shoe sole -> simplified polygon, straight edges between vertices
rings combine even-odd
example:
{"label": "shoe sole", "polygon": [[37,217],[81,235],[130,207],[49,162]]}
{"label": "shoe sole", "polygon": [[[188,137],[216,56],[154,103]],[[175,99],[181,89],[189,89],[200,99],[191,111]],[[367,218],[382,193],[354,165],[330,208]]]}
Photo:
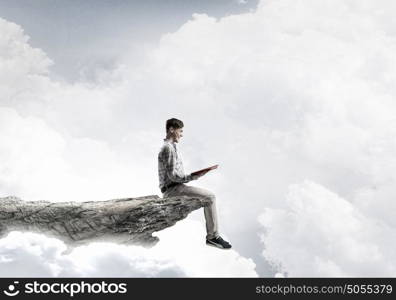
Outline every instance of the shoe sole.
{"label": "shoe sole", "polygon": [[225,248],[219,244],[212,243],[210,242],[206,242],[206,245],[221,249],[225,250],[229,250],[233,247],[227,248]]}

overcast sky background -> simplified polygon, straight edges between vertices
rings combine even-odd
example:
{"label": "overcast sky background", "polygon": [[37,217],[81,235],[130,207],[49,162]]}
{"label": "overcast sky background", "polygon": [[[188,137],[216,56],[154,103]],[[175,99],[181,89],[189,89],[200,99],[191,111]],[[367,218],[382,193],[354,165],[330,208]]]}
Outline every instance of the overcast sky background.
{"label": "overcast sky background", "polygon": [[[204,212],[197,211],[175,226],[159,233],[160,243],[151,250],[108,244],[91,244],[66,253],[64,243],[41,235],[14,232],[0,240],[0,276],[47,276],[273,276],[277,273],[292,276],[396,276],[396,262],[392,250],[395,246],[395,193],[396,106],[394,102],[396,23],[392,14],[396,5],[392,0],[358,0],[161,1],[0,1],[0,196],[16,195],[25,200],[97,200],[158,194],[157,155],[164,136],[164,121],[173,116],[185,121],[185,135],[180,146],[188,172],[217,162],[221,167],[193,184],[212,190],[217,196],[221,232],[235,247],[226,252],[204,246]],[[181,235],[191,242],[175,246]],[[92,255],[91,247],[103,249]]]}

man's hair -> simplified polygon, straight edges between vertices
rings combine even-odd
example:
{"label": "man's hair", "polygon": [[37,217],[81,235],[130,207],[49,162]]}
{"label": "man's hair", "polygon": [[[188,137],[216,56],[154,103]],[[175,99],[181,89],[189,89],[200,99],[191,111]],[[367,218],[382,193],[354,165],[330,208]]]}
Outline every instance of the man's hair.
{"label": "man's hair", "polygon": [[182,128],[184,127],[184,125],[182,121],[175,118],[171,118],[166,121],[166,131],[167,133],[170,127],[171,127],[175,129]]}

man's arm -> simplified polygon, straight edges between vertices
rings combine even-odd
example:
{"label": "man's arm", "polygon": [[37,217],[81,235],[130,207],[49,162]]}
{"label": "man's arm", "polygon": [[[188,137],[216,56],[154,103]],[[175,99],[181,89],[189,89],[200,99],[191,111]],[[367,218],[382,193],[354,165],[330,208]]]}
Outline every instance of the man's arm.
{"label": "man's arm", "polygon": [[190,181],[196,179],[190,174],[187,175],[183,174],[179,174],[178,170],[176,168],[176,153],[169,147],[165,147],[163,153],[163,159],[165,163],[166,167],[166,172],[168,176],[173,182],[186,183]]}

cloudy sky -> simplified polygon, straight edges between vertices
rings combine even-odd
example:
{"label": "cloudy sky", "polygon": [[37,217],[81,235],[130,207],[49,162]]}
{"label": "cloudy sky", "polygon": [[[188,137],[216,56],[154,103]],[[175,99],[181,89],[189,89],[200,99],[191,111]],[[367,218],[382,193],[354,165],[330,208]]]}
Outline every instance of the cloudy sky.
{"label": "cloudy sky", "polygon": [[[217,163],[221,168],[191,184],[212,190],[217,196],[220,231],[233,245],[233,250],[226,252],[204,246],[204,212],[197,211],[173,227],[158,233],[161,241],[152,249],[111,244],[92,244],[69,251],[61,241],[32,233],[12,232],[0,240],[0,276],[273,276],[277,273],[287,276],[396,276],[396,261],[392,251],[396,235],[395,208],[396,129],[395,78],[396,23],[392,13],[396,8],[392,0],[310,0],[126,1],[76,1],[45,0],[30,2],[0,0],[0,197],[14,195],[26,200],[81,201],[159,194],[156,157],[164,136],[164,121],[172,116],[183,119],[185,135],[180,145],[188,172]],[[181,235],[190,242],[175,246]],[[91,247],[100,248],[99,254],[92,255]]]}

